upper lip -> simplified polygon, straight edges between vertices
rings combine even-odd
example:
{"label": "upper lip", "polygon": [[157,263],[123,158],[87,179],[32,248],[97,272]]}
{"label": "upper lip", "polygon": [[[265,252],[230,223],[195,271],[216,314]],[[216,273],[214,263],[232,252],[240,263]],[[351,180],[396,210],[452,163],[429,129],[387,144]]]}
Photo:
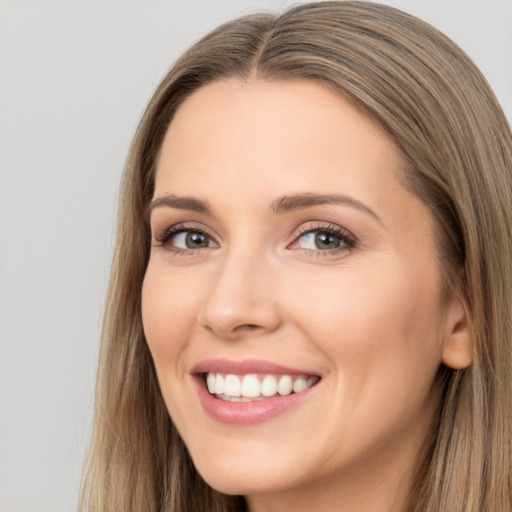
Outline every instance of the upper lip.
{"label": "upper lip", "polygon": [[248,359],[239,361],[226,359],[208,359],[200,362],[193,367],[191,373],[196,374],[202,374],[211,372],[229,374],[274,374],[297,375],[305,375],[318,376],[318,373],[305,369],[293,368],[263,360],[258,360]]}

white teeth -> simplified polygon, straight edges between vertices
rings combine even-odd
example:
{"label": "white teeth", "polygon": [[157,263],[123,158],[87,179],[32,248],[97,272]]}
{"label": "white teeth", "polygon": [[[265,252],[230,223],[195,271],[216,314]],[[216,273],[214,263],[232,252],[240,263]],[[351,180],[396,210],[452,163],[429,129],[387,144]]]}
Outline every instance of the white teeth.
{"label": "white teeth", "polygon": [[298,393],[306,389],[308,386],[305,378],[297,378],[293,383],[292,388],[295,393]]}
{"label": "white teeth", "polygon": [[224,384],[225,384],[224,378],[221,374],[217,374],[216,376],[215,383],[215,394],[223,394],[225,388]]}
{"label": "white teeth", "polygon": [[241,392],[241,388],[240,379],[235,375],[227,374],[224,380],[224,394],[228,396],[235,397],[240,397],[242,393]]}
{"label": "white teeth", "polygon": [[264,397],[268,397],[273,396],[277,393],[277,381],[275,377],[271,375],[266,375],[261,384],[261,393]]}
{"label": "white teeth", "polygon": [[277,387],[277,390],[279,394],[285,396],[285,395],[289,395],[292,391],[293,387],[293,382],[291,377],[287,375],[283,375],[279,380]]}
{"label": "white teeth", "polygon": [[245,397],[252,398],[260,396],[261,392],[261,385],[259,380],[256,375],[247,375],[243,378],[241,390],[241,395]]}
{"label": "white teeth", "polygon": [[208,389],[211,394],[215,394],[216,390],[216,377],[213,373],[209,373],[207,376],[207,381],[206,379]]}
{"label": "white teeth", "polygon": [[262,397],[253,398],[243,397],[245,396],[237,397],[230,397],[224,394],[222,395],[218,395],[217,398],[218,398],[225,401],[238,402],[246,402],[259,401],[265,399]]}
{"label": "white teeth", "polygon": [[278,394],[282,396],[290,395],[292,393],[299,393],[311,387],[318,382],[319,378],[315,376],[301,376],[293,377],[289,375],[283,375],[279,376],[271,375],[259,376],[255,374],[249,374],[242,377],[234,374],[207,373],[206,378],[206,385],[210,393],[224,400],[239,402],[244,402],[264,399]]}

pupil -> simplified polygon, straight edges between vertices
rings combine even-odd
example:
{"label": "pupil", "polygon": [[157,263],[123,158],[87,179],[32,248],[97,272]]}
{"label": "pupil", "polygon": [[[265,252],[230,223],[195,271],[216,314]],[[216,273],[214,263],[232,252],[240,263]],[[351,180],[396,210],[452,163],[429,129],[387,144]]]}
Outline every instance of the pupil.
{"label": "pupil", "polygon": [[325,233],[318,233],[315,237],[315,243],[318,249],[329,249],[336,248],[340,246],[340,241],[339,237],[331,234]]}
{"label": "pupil", "polygon": [[208,241],[207,237],[203,234],[194,232],[188,232],[186,238],[186,246],[189,248],[199,248],[208,246]]}

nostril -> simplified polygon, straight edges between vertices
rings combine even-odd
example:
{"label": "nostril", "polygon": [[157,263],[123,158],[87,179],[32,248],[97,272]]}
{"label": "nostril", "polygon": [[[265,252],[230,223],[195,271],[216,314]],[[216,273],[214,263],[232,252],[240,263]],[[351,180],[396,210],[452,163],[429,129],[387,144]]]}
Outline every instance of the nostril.
{"label": "nostril", "polygon": [[[253,331],[261,328],[262,327],[256,324],[243,324],[241,325],[237,326],[233,329],[233,333],[234,332]],[[212,332],[215,330],[209,325],[204,325],[203,328],[208,331]]]}
{"label": "nostril", "polygon": [[246,331],[244,330],[253,331],[261,328],[261,326],[254,324],[244,324],[236,327],[235,330],[240,331]]}

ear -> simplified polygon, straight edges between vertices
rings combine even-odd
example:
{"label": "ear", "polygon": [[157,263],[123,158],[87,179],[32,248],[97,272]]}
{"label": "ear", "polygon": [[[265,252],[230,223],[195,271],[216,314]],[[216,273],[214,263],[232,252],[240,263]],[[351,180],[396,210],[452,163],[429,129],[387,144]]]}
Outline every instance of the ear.
{"label": "ear", "polygon": [[454,369],[461,369],[469,367],[473,361],[473,344],[470,332],[470,324],[469,309],[466,301],[461,293],[457,293],[455,297],[450,304],[446,320],[446,332],[445,341],[442,354],[442,361],[448,367]]}

